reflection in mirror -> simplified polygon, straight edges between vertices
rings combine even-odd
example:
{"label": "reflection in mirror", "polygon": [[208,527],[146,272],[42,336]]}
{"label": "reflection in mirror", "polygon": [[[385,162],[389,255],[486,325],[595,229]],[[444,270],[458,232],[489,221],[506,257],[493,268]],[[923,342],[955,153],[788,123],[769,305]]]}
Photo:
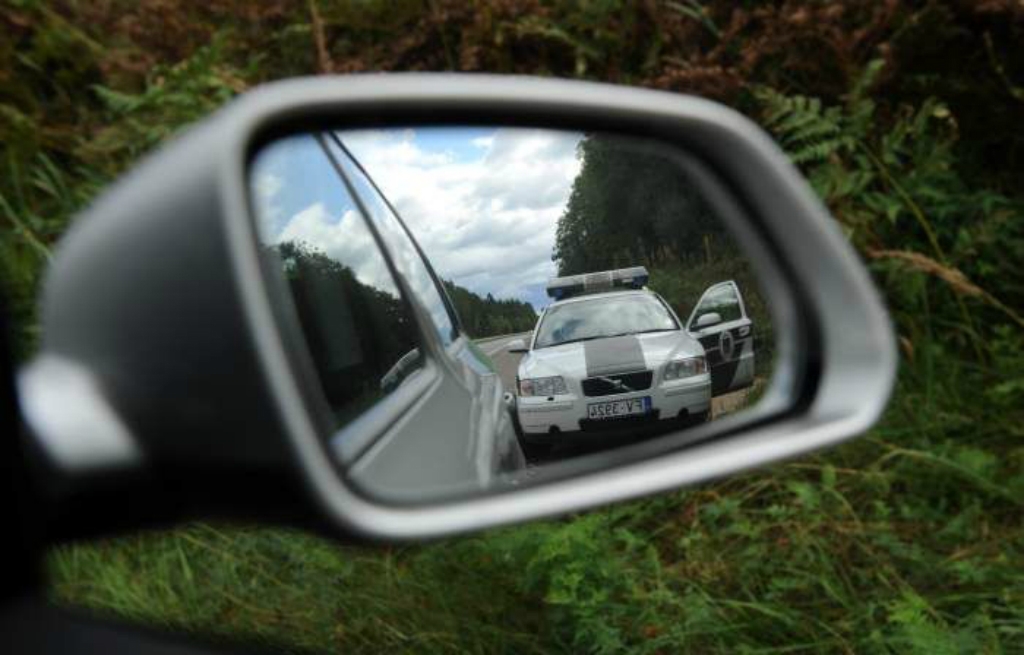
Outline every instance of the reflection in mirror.
{"label": "reflection in mirror", "polygon": [[332,429],[340,428],[365,411],[421,366],[414,322],[401,299],[395,280],[375,246],[373,236],[323,149],[321,140],[309,134],[277,141],[263,151],[254,166],[252,174],[265,256],[283,273],[314,364],[333,417]]}
{"label": "reflection in mirror", "polygon": [[324,436],[327,451],[348,479],[365,493],[397,502],[423,502],[461,494],[521,487],[588,466],[612,467],[639,444],[661,439],[674,445],[714,436],[713,424],[751,408],[772,376],[775,343],[767,301],[754,270],[725,221],[683,153],[656,141],[618,135],[514,128],[420,127],[307,134],[275,141],[257,154],[251,169],[253,203],[266,261],[273,274],[287,281],[289,314],[299,327],[331,417]]}
{"label": "reflection in mirror", "polygon": [[521,338],[513,338],[506,345],[506,351],[510,353],[516,354],[528,352],[528,348],[525,340]]}
{"label": "reflection in mirror", "polygon": [[711,312],[703,313],[698,316],[695,325],[696,329],[702,329],[716,325],[722,322],[721,316],[716,312]]}

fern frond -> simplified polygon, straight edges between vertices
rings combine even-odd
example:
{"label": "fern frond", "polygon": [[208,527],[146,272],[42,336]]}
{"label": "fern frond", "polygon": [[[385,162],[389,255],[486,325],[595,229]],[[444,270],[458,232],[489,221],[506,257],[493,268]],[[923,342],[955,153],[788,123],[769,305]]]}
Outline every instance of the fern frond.
{"label": "fern frond", "polygon": [[129,113],[141,104],[140,100],[138,96],[123,93],[95,83],[91,88],[102,102],[111,110],[118,113]]}
{"label": "fern frond", "polygon": [[819,98],[798,95],[788,96],[765,86],[754,93],[763,106],[764,125],[778,140],[793,162],[797,164],[809,164],[825,161],[830,155],[853,145],[853,139],[844,133],[842,109],[834,107],[824,108]]}

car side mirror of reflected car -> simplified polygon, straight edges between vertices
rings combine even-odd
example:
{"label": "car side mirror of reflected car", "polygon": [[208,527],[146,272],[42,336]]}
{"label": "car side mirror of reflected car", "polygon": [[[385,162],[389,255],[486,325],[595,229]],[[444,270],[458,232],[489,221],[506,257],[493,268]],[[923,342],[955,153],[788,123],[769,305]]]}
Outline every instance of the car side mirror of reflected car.
{"label": "car side mirror of reflected car", "polygon": [[[289,80],[252,90],[151,155],[78,217],[56,251],[41,300],[41,350],[19,375],[19,396],[52,501],[73,514],[90,498],[105,508],[114,493],[168,520],[224,514],[310,524],[346,537],[386,540],[431,538],[571,512],[709,480],[837,444],[864,431],[880,416],[894,382],[896,356],[890,321],[866,270],[807,182],[761,129],[732,109],[695,97],[590,83],[501,76],[410,74]],[[709,331],[691,334],[677,307],[715,307],[692,323]]]}
{"label": "car side mirror of reflected car", "polygon": [[716,312],[709,312],[699,316],[696,321],[695,325],[695,329],[701,329],[720,324],[722,321],[721,315]]}

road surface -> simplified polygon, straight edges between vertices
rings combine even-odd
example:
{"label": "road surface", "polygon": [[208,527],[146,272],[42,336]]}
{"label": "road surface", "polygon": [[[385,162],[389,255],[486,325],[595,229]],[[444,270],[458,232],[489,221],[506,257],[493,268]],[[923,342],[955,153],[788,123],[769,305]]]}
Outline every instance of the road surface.
{"label": "road surface", "polygon": [[532,332],[526,332],[488,340],[477,341],[479,346],[492,360],[497,370],[506,391],[511,392],[515,390],[515,379],[519,363],[524,355],[507,353],[507,344],[514,339],[521,339],[528,344]]}
{"label": "road surface", "polygon": [[[532,332],[526,332],[518,334],[504,336],[492,339],[482,339],[477,341],[479,347],[492,359],[506,391],[514,391],[516,374],[522,354],[514,354],[507,352],[507,344],[514,339],[521,339],[528,344]],[[712,419],[718,418],[735,410],[742,405],[750,389],[745,389],[716,397],[712,401]]]}

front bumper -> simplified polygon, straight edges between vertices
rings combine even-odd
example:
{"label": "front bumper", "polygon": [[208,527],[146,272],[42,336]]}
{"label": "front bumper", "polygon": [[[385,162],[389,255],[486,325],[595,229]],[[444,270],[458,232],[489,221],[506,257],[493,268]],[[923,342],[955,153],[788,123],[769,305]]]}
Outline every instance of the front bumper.
{"label": "front bumper", "polygon": [[[536,436],[547,435],[552,440],[565,433],[606,433],[612,431],[625,431],[669,422],[679,418],[704,416],[710,411],[711,399],[711,375],[705,374],[659,384],[643,391],[592,397],[572,393],[549,397],[517,397],[517,414],[524,435]],[[651,411],[647,414],[614,419],[588,420],[587,405],[594,403],[637,398],[651,397]]]}

